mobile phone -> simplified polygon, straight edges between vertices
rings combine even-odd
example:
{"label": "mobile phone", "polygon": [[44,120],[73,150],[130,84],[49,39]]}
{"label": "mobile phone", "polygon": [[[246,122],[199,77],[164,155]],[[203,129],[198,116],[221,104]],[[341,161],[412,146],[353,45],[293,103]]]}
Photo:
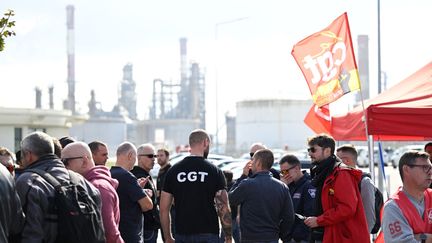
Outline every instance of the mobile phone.
{"label": "mobile phone", "polygon": [[307,218],[306,217],[302,215],[295,213],[295,216],[299,219],[303,221]]}

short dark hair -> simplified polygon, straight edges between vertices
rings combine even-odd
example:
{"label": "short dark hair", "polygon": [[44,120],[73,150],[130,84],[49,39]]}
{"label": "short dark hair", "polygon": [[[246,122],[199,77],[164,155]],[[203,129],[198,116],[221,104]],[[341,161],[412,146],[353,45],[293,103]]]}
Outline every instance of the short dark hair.
{"label": "short dark hair", "polygon": [[355,160],[357,159],[358,155],[358,153],[355,147],[353,146],[355,145],[349,144],[345,144],[343,145],[339,147],[338,147],[336,151],[338,152],[342,152],[351,154]]}
{"label": "short dark hair", "polygon": [[425,152],[421,151],[410,150],[410,151],[405,152],[401,157],[399,161],[398,167],[402,182],[404,180],[403,175],[403,166],[405,165],[409,166],[414,164],[416,159],[419,158],[421,158],[429,160],[429,154]]}
{"label": "short dark hair", "polygon": [[432,142],[427,142],[429,143],[426,143],[424,147],[424,151],[426,151],[426,148],[430,146],[432,146]]}
{"label": "short dark hair", "polygon": [[317,145],[323,148],[330,148],[331,150],[331,154],[334,154],[335,150],[335,142],[334,138],[327,134],[322,133],[309,138],[308,139],[308,145],[310,146]]}
{"label": "short dark hair", "polygon": [[169,157],[170,153],[169,152],[166,148],[161,148],[157,150],[157,152],[161,151],[164,152],[166,157]]}
{"label": "short dark hair", "polygon": [[197,129],[193,131],[192,131],[189,136],[189,144],[190,146],[201,143],[202,142],[206,140],[210,140],[210,138],[206,131],[202,129]]}
{"label": "short dark hair", "polygon": [[301,163],[297,157],[295,155],[291,154],[286,154],[282,156],[279,162],[280,166],[281,165],[285,163],[288,163],[289,165],[294,166],[301,165]]}
{"label": "short dark hair", "polygon": [[274,157],[272,151],[268,149],[262,149],[255,152],[253,158],[260,161],[263,168],[264,169],[270,169],[273,165],[274,161]]}
{"label": "short dark hair", "polygon": [[61,138],[60,137],[59,141],[62,147],[63,148],[67,146],[67,145],[71,143],[75,142],[77,141],[73,138],[68,136],[65,136]]}
{"label": "short dark hair", "polygon": [[58,139],[53,137],[54,150],[54,154],[59,158],[61,158],[61,154],[62,146]]}
{"label": "short dark hair", "polygon": [[99,147],[99,146],[103,146],[106,147],[108,146],[104,143],[100,141],[94,141],[88,144],[88,145],[92,153],[94,153],[98,151]]}

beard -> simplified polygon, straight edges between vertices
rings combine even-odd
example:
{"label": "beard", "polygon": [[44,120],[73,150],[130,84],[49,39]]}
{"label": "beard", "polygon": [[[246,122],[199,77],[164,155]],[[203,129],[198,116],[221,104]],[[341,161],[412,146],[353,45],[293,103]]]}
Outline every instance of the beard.
{"label": "beard", "polygon": [[207,159],[209,152],[209,145],[204,151],[203,156],[206,160]]}

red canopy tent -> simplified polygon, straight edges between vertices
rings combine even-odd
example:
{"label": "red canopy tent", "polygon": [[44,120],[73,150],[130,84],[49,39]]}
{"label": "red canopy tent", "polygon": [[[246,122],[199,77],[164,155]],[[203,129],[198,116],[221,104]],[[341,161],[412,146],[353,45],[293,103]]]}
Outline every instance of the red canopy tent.
{"label": "red canopy tent", "polygon": [[[365,105],[368,129],[368,134],[373,136],[374,140],[402,140],[408,141],[419,140],[432,140],[432,62],[431,62],[404,80],[372,99],[365,101]],[[344,115],[331,117],[331,135],[337,140],[351,141],[362,140],[367,140],[365,130],[364,122],[362,122],[363,112],[361,105]]]}

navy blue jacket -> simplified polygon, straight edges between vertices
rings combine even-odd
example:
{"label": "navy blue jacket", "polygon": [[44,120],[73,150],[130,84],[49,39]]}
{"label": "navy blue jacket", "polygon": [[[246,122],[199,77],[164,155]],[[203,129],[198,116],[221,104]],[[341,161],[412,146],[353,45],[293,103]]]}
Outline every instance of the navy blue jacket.
{"label": "navy blue jacket", "polygon": [[272,177],[269,171],[263,171],[255,174],[250,178],[243,175],[238,179],[229,192],[229,196],[230,204],[241,205],[240,214],[241,222],[240,220],[241,242],[258,242],[278,240],[280,237],[284,242],[288,241],[288,235],[291,226],[294,220],[294,212],[291,198],[288,187],[282,182]]}
{"label": "navy blue jacket", "polygon": [[[291,195],[295,212],[296,213],[305,216],[312,216],[314,211],[315,199],[315,195],[316,191],[315,187],[311,185],[311,179],[309,174],[305,171],[303,171],[304,176],[297,181],[298,182],[293,182],[288,185]],[[289,237],[295,241],[309,241],[310,235],[310,228],[303,223],[304,222],[295,216],[295,221],[290,232]]]}

